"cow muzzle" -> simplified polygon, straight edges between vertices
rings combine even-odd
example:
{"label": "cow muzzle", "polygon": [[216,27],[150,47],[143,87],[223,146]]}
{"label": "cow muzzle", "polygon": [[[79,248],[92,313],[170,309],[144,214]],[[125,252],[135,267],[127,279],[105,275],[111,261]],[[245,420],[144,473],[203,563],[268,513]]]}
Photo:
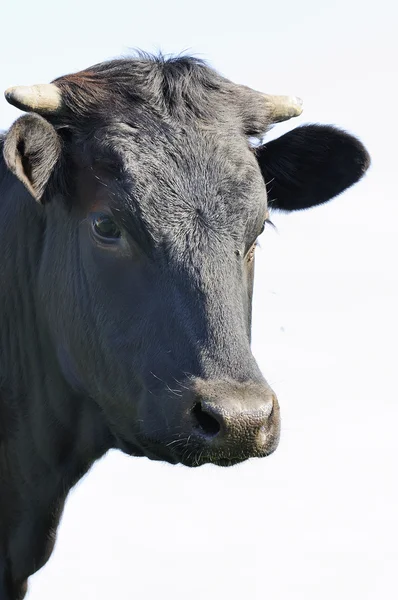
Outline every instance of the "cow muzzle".
{"label": "cow muzzle", "polygon": [[183,401],[186,408],[182,423],[174,439],[170,439],[166,446],[173,451],[175,461],[190,466],[199,466],[206,463],[211,463],[221,466],[229,466],[254,457],[263,457],[272,453],[278,445],[280,432],[280,415],[278,401],[272,389],[265,383],[238,383],[226,381],[217,381],[195,380],[191,388],[184,393]]}

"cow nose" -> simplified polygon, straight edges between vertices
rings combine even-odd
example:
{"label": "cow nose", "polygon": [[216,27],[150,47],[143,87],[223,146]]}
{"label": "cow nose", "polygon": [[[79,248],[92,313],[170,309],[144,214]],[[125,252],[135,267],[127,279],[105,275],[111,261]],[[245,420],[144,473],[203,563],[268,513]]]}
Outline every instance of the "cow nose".
{"label": "cow nose", "polygon": [[279,435],[279,409],[276,397],[270,388],[263,386],[259,390],[257,385],[254,393],[236,393],[224,394],[215,398],[198,395],[191,411],[191,424],[195,438],[200,440],[202,444],[210,449],[226,450],[230,453],[242,453],[253,456],[267,454],[271,452]]}

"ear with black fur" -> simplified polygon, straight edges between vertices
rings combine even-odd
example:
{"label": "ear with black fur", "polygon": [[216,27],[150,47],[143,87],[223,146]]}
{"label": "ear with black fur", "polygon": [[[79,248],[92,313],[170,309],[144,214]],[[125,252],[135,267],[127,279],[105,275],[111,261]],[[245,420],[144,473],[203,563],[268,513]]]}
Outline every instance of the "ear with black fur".
{"label": "ear with black fur", "polygon": [[40,201],[52,172],[61,154],[61,141],[53,126],[42,117],[36,114],[27,114],[18,119],[12,126],[5,137],[3,152],[5,161],[8,167],[26,187],[36,200]]}
{"label": "ear with black fur", "polygon": [[257,158],[266,184],[270,206],[285,211],[291,211],[309,208],[327,201],[339,194],[358,181],[370,166],[369,154],[361,142],[350,134],[331,126],[319,125],[307,125],[295,129],[259,148]]}

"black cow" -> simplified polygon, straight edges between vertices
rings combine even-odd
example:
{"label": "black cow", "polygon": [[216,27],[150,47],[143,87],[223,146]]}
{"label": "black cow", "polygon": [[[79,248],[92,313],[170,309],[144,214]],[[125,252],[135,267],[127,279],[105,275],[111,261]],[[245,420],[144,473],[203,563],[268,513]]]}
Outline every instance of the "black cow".
{"label": "black cow", "polygon": [[297,98],[265,95],[226,80],[198,60],[186,57],[167,60],[141,55],[133,59],[111,61],[59,79],[49,85],[12,88],[6,92],[7,101],[30,113],[19,118],[0,140],[0,492],[0,600],[17,600],[25,595],[27,578],[44,564],[51,553],[59,519],[67,492],[102,454],[114,447],[133,455],[193,466],[211,463],[228,466],[251,457],[264,457],[276,448],[279,436],[279,409],[277,399],[263,377],[250,350],[251,311],[255,244],[268,219],[267,198],[270,208],[292,211],[324,203],[360,179],[370,163],[368,153],[357,139],[330,126],[302,126],[265,145],[255,144],[274,123],[301,114],[301,103]]}

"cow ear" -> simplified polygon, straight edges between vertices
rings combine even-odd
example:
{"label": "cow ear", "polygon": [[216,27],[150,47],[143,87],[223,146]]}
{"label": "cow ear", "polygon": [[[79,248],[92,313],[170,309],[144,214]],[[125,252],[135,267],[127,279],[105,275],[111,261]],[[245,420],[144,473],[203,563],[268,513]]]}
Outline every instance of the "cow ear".
{"label": "cow ear", "polygon": [[331,126],[315,125],[308,125],[297,128],[259,148],[257,157],[266,184],[269,202],[271,207],[286,211],[305,209],[326,202],[358,181],[370,166],[369,154],[361,142],[350,134]]}
{"label": "cow ear", "polygon": [[8,167],[25,186],[37,201],[41,201],[43,194],[52,172],[61,154],[61,141],[53,126],[41,116],[34,114],[28,114],[18,119],[12,126],[6,135],[3,152],[5,161]]}

